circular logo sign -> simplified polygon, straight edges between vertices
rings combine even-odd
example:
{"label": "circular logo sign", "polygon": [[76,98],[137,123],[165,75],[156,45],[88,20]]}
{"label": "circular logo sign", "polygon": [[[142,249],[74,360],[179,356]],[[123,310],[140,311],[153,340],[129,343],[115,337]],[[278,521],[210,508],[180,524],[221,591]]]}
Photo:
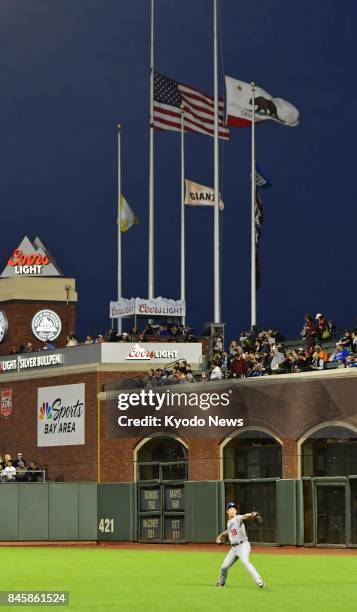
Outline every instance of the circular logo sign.
{"label": "circular logo sign", "polygon": [[35,314],[32,320],[32,331],[35,337],[43,342],[56,340],[55,339],[59,336],[61,332],[62,325],[60,317],[52,310],[41,310]]}
{"label": "circular logo sign", "polygon": [[0,311],[0,341],[1,343],[6,334],[8,326],[8,322],[6,314],[2,311]]}

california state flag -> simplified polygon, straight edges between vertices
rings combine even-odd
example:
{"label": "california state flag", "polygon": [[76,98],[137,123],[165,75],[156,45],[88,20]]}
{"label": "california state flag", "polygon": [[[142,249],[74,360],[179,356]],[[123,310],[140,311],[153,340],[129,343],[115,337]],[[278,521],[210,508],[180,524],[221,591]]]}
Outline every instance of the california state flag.
{"label": "california state flag", "polygon": [[[239,127],[245,127],[251,125],[252,119],[252,85],[228,76],[225,77],[226,87],[227,125]],[[255,121],[256,123],[266,120],[272,120],[283,125],[292,126],[298,125],[299,121],[299,113],[298,109],[284,99],[274,97],[260,87],[255,86]]]}

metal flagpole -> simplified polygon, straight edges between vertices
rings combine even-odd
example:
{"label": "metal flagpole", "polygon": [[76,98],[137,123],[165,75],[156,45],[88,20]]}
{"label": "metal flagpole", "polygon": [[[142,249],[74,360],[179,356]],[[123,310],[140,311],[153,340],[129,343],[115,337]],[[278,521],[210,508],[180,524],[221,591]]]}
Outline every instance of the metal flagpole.
{"label": "metal flagpole", "polygon": [[149,179],[149,236],[148,271],[148,295],[149,299],[154,298],[154,213],[154,137],[153,114],[154,82],[154,0],[151,0],[151,29],[150,60],[150,156]]}
{"label": "metal flagpole", "polygon": [[220,276],[220,226],[219,203],[219,152],[218,129],[218,30],[217,7],[217,0],[214,0],[214,323],[221,323],[221,299]]}
{"label": "metal flagpole", "polygon": [[255,164],[255,83],[251,82],[252,92],[252,119],[251,142],[251,329],[256,328],[256,229],[255,225],[256,187]]}
{"label": "metal flagpole", "polygon": [[[121,220],[121,200],[122,196],[121,181],[121,130],[122,126],[118,124],[117,128],[118,156],[117,170],[118,174],[118,223],[117,221],[118,229],[118,265],[117,272],[118,292],[117,290],[118,302],[122,297],[122,243]],[[117,329],[120,334],[122,333],[122,319],[118,317]]]}
{"label": "metal flagpole", "polygon": [[[181,175],[181,300],[185,300],[186,289],[185,268],[185,176],[184,153],[184,111],[181,107]],[[182,323],[184,327],[186,324],[186,316],[182,318]]]}

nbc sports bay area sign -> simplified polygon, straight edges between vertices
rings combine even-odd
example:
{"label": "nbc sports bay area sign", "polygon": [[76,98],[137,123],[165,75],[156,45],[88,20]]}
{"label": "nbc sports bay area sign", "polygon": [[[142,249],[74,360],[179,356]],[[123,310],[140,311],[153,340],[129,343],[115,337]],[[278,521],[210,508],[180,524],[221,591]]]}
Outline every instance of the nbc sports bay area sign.
{"label": "nbc sports bay area sign", "polygon": [[0,342],[2,342],[7,332],[8,324],[7,317],[5,313],[6,312],[0,311]]}
{"label": "nbc sports bay area sign", "polygon": [[43,342],[52,341],[56,339],[61,334],[62,325],[60,317],[52,310],[45,309],[37,312],[34,316],[32,320],[32,331],[35,337],[39,340]]}
{"label": "nbc sports bay area sign", "polygon": [[78,445],[85,445],[85,383],[66,385],[38,388],[37,409],[37,443],[38,447]]}

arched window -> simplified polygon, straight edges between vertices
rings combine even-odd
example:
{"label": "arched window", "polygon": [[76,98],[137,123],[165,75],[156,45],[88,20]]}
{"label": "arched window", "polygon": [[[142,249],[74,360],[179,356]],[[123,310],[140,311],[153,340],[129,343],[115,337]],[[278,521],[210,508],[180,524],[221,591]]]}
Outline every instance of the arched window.
{"label": "arched window", "polygon": [[187,466],[188,452],[185,446],[178,440],[172,437],[167,436],[154,437],[146,441],[137,451],[138,480],[187,480]]}
{"label": "arched window", "polygon": [[227,444],[225,446],[223,450],[223,479],[246,479],[267,478],[282,477],[282,464],[281,445],[275,438],[264,432],[256,430],[241,432]]}
{"label": "arched window", "polygon": [[330,425],[331,426],[323,427],[310,435],[303,443],[301,449],[302,471],[302,476],[318,477],[331,476],[342,476],[357,475],[357,432],[347,427]]}

